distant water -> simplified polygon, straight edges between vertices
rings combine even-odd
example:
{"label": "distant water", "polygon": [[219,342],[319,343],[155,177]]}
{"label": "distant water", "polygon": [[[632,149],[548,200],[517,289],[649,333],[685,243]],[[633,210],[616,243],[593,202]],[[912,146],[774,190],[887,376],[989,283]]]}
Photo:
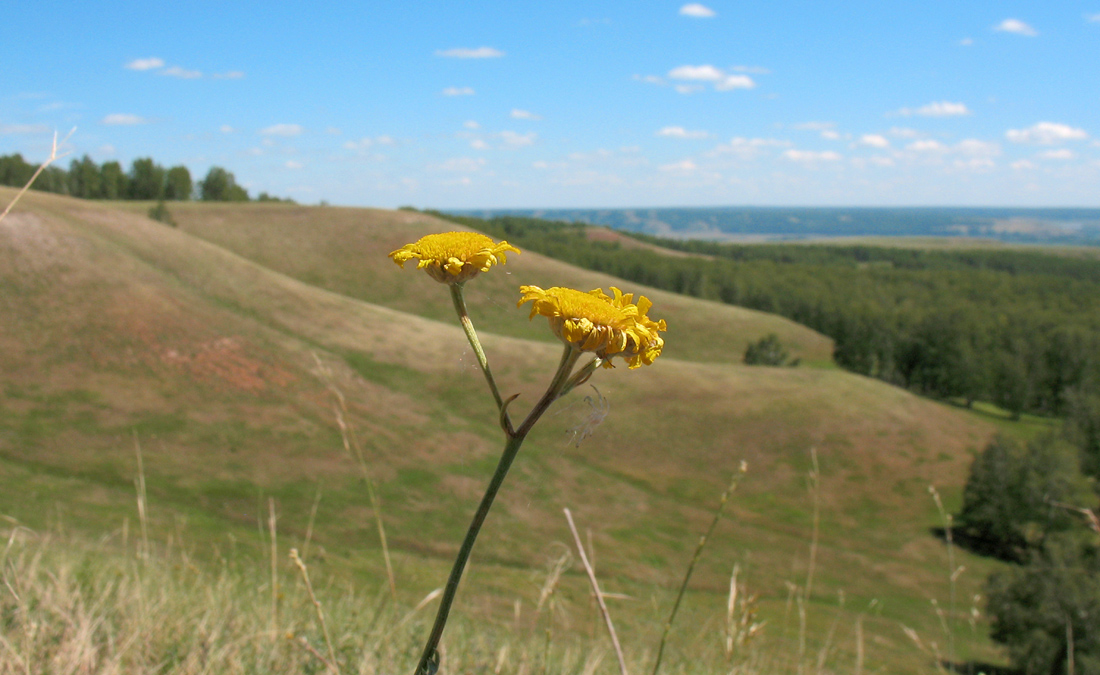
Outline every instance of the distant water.
{"label": "distant water", "polygon": [[465,210],[452,213],[487,218],[504,215],[514,215],[561,221],[580,222],[665,237],[736,241],[762,241],[859,236],[954,237],[980,237],[1015,242],[1100,245],[1100,209],[1086,208],[964,208],[942,207],[914,208],[774,207],[702,207],[696,208]]}

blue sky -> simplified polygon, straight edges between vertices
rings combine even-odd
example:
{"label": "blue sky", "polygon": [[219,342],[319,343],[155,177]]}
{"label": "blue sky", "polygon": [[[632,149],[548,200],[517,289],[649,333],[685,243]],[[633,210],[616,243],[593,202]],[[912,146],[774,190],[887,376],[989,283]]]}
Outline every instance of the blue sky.
{"label": "blue sky", "polygon": [[1100,206],[1100,2],[974,2],[965,0],[894,3],[744,2],[712,0],[705,2],[504,2],[300,3],[17,2],[6,7],[0,29],[0,154],[21,153],[29,160],[45,159],[53,132],[77,127],[67,149],[100,162],[151,156],[164,165],[186,164],[198,178],[212,165],[225,166],[254,194],[265,191],[307,203],[448,208],[763,205],[919,205]]}

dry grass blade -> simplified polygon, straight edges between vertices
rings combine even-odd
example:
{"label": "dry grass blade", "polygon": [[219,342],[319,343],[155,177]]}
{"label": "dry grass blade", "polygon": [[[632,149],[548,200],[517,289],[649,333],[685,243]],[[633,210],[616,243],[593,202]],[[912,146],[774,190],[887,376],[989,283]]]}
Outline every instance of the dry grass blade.
{"label": "dry grass blade", "polygon": [[590,565],[582,543],[568,507],[564,511],[571,532],[580,555],[581,561],[584,567],[608,629],[609,635],[616,653],[621,674],[628,675],[623,654],[610,615],[598,586],[598,582]]}
{"label": "dry grass blade", "polygon": [[[40,174],[52,163],[58,159],[67,155],[68,153],[58,154],[59,145],[56,132],[55,131],[50,157],[41,164],[23,188],[16,195],[0,215],[0,220],[2,222],[15,205],[31,186]],[[64,144],[72,135],[77,130],[74,126],[63,140],[62,138],[61,144]]]}
{"label": "dry grass blade", "polygon": [[[339,674],[339,669],[336,664],[336,657],[322,607],[314,592],[305,563],[299,556],[297,549],[291,549],[290,558],[298,568],[300,572],[319,621],[328,652],[328,659],[321,659],[332,672]],[[312,649],[304,637],[300,639],[304,644]]]}
{"label": "dry grass blade", "polygon": [[747,463],[742,461],[738,471],[733,477],[729,485],[721,498],[711,523],[705,534],[701,536],[687,569],[669,617],[665,624],[652,673],[656,675],[660,667],[667,638],[695,567],[708,540],[718,523],[728,500],[747,471]]}

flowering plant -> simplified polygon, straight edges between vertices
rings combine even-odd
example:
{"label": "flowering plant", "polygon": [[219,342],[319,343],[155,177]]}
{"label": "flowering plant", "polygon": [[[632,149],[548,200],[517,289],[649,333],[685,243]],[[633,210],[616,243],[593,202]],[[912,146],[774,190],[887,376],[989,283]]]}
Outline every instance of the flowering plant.
{"label": "flowering plant", "polygon": [[[434,675],[439,666],[438,646],[465,567],[481,527],[520,447],[535,424],[554,402],[588,380],[598,367],[613,368],[613,357],[625,358],[631,370],[653,363],[663,349],[664,339],[658,334],[666,330],[665,321],[653,321],[647,316],[652,303],[642,295],[633,303],[633,294],[625,294],[612,286],[613,297],[598,289],[587,292],[558,287],[521,286],[518,306],[532,302],[530,318],[540,315],[547,317],[550,329],[565,344],[562,357],[546,391],[518,426],[513,423],[508,408],[518,395],[504,399],[500,393],[466,307],[463,294],[464,285],[482,272],[488,272],[493,265],[506,263],[506,252],[521,252],[506,242],[495,242],[489,237],[475,232],[451,232],[426,236],[388,254],[400,266],[412,259],[434,279],[448,285],[457,314],[494,398],[505,440],[503,453],[463,541],[444,590],[434,624],[414,675]],[[594,358],[578,368],[577,364],[585,353],[592,353]]]}

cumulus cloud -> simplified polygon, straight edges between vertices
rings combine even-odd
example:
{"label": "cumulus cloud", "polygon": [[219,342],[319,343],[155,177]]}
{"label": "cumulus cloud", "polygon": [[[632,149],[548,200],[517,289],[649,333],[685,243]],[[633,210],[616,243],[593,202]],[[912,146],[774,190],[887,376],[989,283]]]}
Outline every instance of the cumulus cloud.
{"label": "cumulus cloud", "polygon": [[890,141],[883,136],[876,134],[863,134],[859,140],[859,144],[871,147],[880,148],[886,148],[890,147]]}
{"label": "cumulus cloud", "polygon": [[761,153],[765,148],[774,147],[790,147],[790,141],[767,138],[754,138],[734,137],[727,143],[719,145],[710,152],[710,156],[717,156],[733,154],[742,159],[751,159]]}
{"label": "cumulus cloud", "polygon": [[442,95],[447,96],[471,96],[475,94],[475,90],[470,87],[447,87],[442,91]]}
{"label": "cumulus cloud", "polygon": [[196,79],[202,77],[201,71],[185,69],[179,66],[172,66],[161,71],[160,74],[166,76],[176,77],[182,79]]}
{"label": "cumulus cloud", "polygon": [[1025,170],[1034,168],[1034,164],[1027,160],[1018,160],[1010,164],[1010,168],[1017,170]]}
{"label": "cumulus cloud", "polygon": [[116,113],[106,115],[101,121],[101,123],[107,125],[128,126],[146,124],[148,120],[137,115],[129,114]]}
{"label": "cumulus cloud", "polygon": [[1076,158],[1076,154],[1072,151],[1068,149],[1059,149],[1057,150],[1051,150],[1043,152],[1039,156],[1045,159],[1064,160],[1070,160]]}
{"label": "cumulus cloud", "polygon": [[994,157],[1001,155],[1001,146],[997,143],[984,141],[977,139],[964,139],[954,146],[953,150],[959,153],[971,156],[986,157]]}
{"label": "cumulus cloud", "polygon": [[931,117],[945,117],[970,115],[972,113],[965,104],[956,102],[942,101],[937,102],[933,102],[915,109],[907,108],[902,108],[896,113],[903,116],[911,116],[913,115]]}
{"label": "cumulus cloud", "polygon": [[691,4],[686,4],[680,8],[679,13],[681,15],[696,18],[711,18],[717,15],[712,9],[698,3],[689,3]]}
{"label": "cumulus cloud", "polygon": [[535,121],[543,119],[542,117],[526,110],[516,109],[512,109],[510,116],[514,119],[519,119]]}
{"label": "cumulus cloud", "polygon": [[230,134],[235,132],[235,128],[227,124],[223,125],[219,127],[219,131],[225,134]]}
{"label": "cumulus cloud", "polygon": [[437,50],[434,55],[449,58],[472,59],[497,58],[504,57],[505,53],[494,48],[483,46],[478,48],[454,48],[446,50]]}
{"label": "cumulus cloud", "polygon": [[478,158],[461,157],[448,159],[440,164],[432,166],[435,170],[463,173],[471,173],[479,171],[486,163],[485,158]]}
{"label": "cumulus cloud", "polygon": [[160,68],[164,67],[165,63],[163,60],[157,57],[135,59],[124,66],[125,68],[133,70],[142,71]]}
{"label": "cumulus cloud", "polygon": [[223,73],[217,73],[212,76],[215,79],[241,79],[245,77],[245,73],[242,71],[230,71]]}
{"label": "cumulus cloud", "polygon": [[703,85],[693,84],[679,84],[674,86],[674,89],[681,94],[687,95],[699,92],[704,90]]}
{"label": "cumulus cloud", "polygon": [[489,148],[488,144],[484,140],[480,139],[475,139],[470,142],[470,147],[477,150],[484,150]]}
{"label": "cumulus cloud", "polygon": [[639,74],[635,74],[632,79],[656,85],[665,85],[666,83],[664,79],[655,75],[647,75],[643,76]]}
{"label": "cumulus cloud", "polygon": [[974,42],[972,38],[967,37],[960,40],[959,43],[960,46],[972,46]]}
{"label": "cumulus cloud", "polygon": [[537,138],[537,134],[533,132],[522,134],[512,131],[501,131],[500,136],[506,145],[513,148],[523,147],[533,145]]}
{"label": "cumulus cloud", "polygon": [[1038,32],[1032,27],[1024,22],[1014,18],[1007,18],[993,28],[995,31],[1012,33],[1030,37],[1038,36]]}
{"label": "cumulus cloud", "polygon": [[304,168],[302,164],[293,160],[289,160],[284,163],[285,168],[293,170]]}
{"label": "cumulus cloud", "polygon": [[926,140],[918,140],[906,146],[906,149],[914,152],[933,153],[945,152],[948,149],[943,144],[935,140],[930,139]]}
{"label": "cumulus cloud", "polygon": [[1022,143],[1046,145],[1051,145],[1066,141],[1088,139],[1088,134],[1083,129],[1071,127],[1060,123],[1040,122],[1026,129],[1011,129],[1006,132],[1006,138],[1015,143]]}
{"label": "cumulus cloud", "polygon": [[1086,20],[1090,22],[1100,23],[1100,13],[1097,13],[1086,17]]}
{"label": "cumulus cloud", "polygon": [[830,140],[839,140],[841,137],[841,133],[831,129],[822,130],[820,134],[823,139]]}
{"label": "cumulus cloud", "polygon": [[789,149],[783,153],[783,157],[794,162],[805,163],[828,162],[838,161],[843,158],[840,154],[833,151],[808,151],[793,149]]}
{"label": "cumulus cloud", "polygon": [[659,136],[682,139],[702,139],[707,138],[711,135],[707,132],[701,130],[689,131],[682,127],[678,126],[666,126],[658,131],[655,135]]}
{"label": "cumulus cloud", "polygon": [[[675,80],[689,81],[694,83],[705,82],[711,83],[716,91],[727,91],[737,89],[750,89],[756,86],[755,82],[748,75],[740,74],[730,74],[712,65],[707,64],[703,65],[684,65],[675,68],[668,73],[669,78]],[[681,93],[692,93],[689,91],[681,91]],[[698,90],[693,87],[691,91]],[[679,92],[680,87],[676,87]]]}
{"label": "cumulus cloud", "polygon": [[50,127],[44,124],[0,124],[0,135],[44,134],[53,131]]}
{"label": "cumulus cloud", "polygon": [[300,135],[303,131],[303,127],[297,124],[275,124],[260,131],[260,135],[270,136],[291,137]]}
{"label": "cumulus cloud", "polygon": [[920,132],[914,129],[901,127],[892,127],[888,133],[895,137],[908,139],[920,137]]}
{"label": "cumulus cloud", "polygon": [[691,159],[686,159],[679,162],[663,165],[659,167],[661,171],[672,172],[689,172],[694,171],[699,168]]}
{"label": "cumulus cloud", "polygon": [[480,124],[473,120],[467,120],[463,125],[465,129],[475,130],[480,128]]}

